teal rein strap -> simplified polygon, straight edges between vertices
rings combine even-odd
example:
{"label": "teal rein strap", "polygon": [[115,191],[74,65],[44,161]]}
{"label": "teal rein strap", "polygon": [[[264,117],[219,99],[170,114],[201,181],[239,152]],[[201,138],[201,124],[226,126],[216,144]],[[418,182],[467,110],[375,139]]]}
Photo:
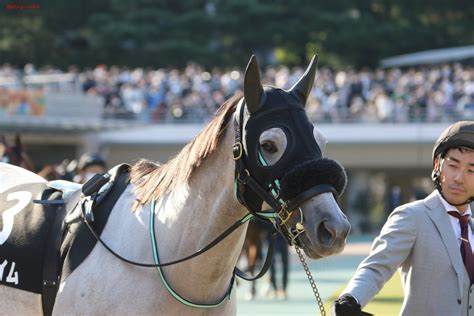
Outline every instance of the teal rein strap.
{"label": "teal rein strap", "polygon": [[[150,211],[150,220],[149,227],[153,253],[154,261],[157,266],[157,270],[162,281],[170,295],[174,297],[177,301],[189,307],[202,308],[212,308],[218,306],[224,302],[226,298],[230,299],[231,292],[233,287],[235,276],[235,270],[232,274],[232,277],[228,288],[225,294],[215,303],[206,304],[202,303],[198,303],[192,302],[186,299],[181,296],[171,287],[167,281],[159,264],[159,259],[156,238],[154,230],[155,210],[155,199],[153,199],[151,204]],[[248,213],[238,222],[242,223],[242,224],[253,218],[252,214]]]}

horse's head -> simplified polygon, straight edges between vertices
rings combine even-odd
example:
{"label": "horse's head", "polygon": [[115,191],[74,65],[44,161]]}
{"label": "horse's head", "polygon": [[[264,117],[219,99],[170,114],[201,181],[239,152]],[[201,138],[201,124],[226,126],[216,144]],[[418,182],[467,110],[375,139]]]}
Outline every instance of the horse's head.
{"label": "horse's head", "polygon": [[234,147],[234,158],[236,162],[237,194],[239,201],[254,213],[261,211],[263,200],[279,214],[271,220],[290,244],[300,245],[309,257],[319,258],[331,255],[342,251],[350,228],[349,222],[338,206],[336,199],[342,192],[346,183],[346,175],[342,166],[335,161],[323,157],[323,152],[326,141],[323,135],[308,119],[304,107],[313,84],[316,70],[316,55],[312,60],[302,78],[288,91],[268,86],[261,86],[256,58],[252,56],[246,70],[244,82],[244,98],[237,108],[235,124],[236,132],[236,141]]}
{"label": "horse's head", "polygon": [[14,165],[19,166],[28,170],[33,170],[33,166],[23,149],[23,148],[19,134],[15,136],[15,141],[14,145],[9,145],[4,136],[0,136],[0,161]]}

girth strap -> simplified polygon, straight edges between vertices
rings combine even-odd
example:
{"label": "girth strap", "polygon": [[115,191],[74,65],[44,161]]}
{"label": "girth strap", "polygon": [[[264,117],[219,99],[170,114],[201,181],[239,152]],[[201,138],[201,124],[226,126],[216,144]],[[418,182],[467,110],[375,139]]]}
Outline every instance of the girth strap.
{"label": "girth strap", "polygon": [[52,315],[53,308],[59,284],[60,256],[60,248],[64,233],[63,224],[65,206],[56,206],[61,203],[54,203],[62,200],[62,193],[53,189],[47,189],[43,192],[42,199],[43,201],[48,200],[53,203],[47,203],[50,205],[44,206],[50,211],[55,211],[54,222],[53,222],[48,235],[44,259],[43,270],[42,297],[41,295],[43,312],[44,315]]}

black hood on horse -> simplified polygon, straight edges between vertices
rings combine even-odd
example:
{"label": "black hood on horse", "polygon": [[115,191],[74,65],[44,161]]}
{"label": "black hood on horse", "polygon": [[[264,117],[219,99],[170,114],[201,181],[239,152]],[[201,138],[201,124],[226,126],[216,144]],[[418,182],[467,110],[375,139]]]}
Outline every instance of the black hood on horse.
{"label": "black hood on horse", "polygon": [[[242,132],[244,154],[242,159],[251,177],[267,192],[277,192],[273,195],[275,199],[283,198],[286,202],[294,199],[315,186],[322,184],[328,185],[326,192],[333,192],[336,196],[342,193],[346,183],[346,175],[342,166],[334,160],[324,158],[321,150],[313,135],[314,126],[308,119],[304,107],[313,85],[316,69],[317,60],[314,56],[302,78],[288,91],[273,87],[261,85],[257,65],[255,59],[251,59],[247,68],[244,84],[244,99],[246,106],[240,104]],[[259,139],[261,134],[271,128],[279,128],[286,134],[287,146],[280,160],[272,165],[268,165],[260,151]],[[251,188],[246,188],[243,199],[249,208],[256,212],[261,209],[263,197]],[[307,194],[306,198],[310,198],[312,194]],[[245,107],[249,111],[243,111]]]}
{"label": "black hood on horse", "polygon": [[[265,92],[265,101],[258,111],[252,114],[245,125],[244,134],[247,155],[245,161],[247,165],[252,166],[253,176],[264,184],[268,185],[275,179],[281,179],[288,166],[303,161],[320,158],[322,157],[322,153],[314,137],[300,137],[303,135],[313,135],[313,126],[306,116],[305,110],[294,95],[283,90],[274,88],[270,89],[267,88]],[[288,142],[286,150],[282,157],[275,165],[269,166],[264,165],[259,150],[259,137],[264,131],[275,127],[281,128],[286,135]]]}

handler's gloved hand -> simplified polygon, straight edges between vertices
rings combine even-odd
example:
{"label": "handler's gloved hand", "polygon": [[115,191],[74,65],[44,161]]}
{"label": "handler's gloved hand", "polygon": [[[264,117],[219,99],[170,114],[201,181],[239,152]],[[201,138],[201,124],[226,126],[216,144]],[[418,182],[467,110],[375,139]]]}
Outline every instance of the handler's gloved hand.
{"label": "handler's gloved hand", "polygon": [[362,313],[360,304],[358,304],[355,298],[349,294],[345,294],[333,302],[331,310],[331,315],[336,316],[358,316],[363,315]]}

